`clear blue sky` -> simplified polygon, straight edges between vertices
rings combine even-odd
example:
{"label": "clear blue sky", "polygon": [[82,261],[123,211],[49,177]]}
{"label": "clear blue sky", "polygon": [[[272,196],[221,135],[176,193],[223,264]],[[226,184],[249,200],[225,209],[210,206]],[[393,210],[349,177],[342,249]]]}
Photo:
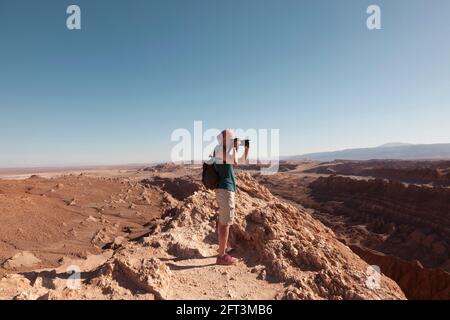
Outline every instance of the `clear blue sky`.
{"label": "clear blue sky", "polygon": [[[169,160],[171,146],[170,133],[177,128],[193,129],[193,120],[202,120],[207,128],[280,128],[281,154],[288,155],[355,147],[374,146],[392,141],[419,143],[450,142],[450,0],[344,0],[226,0],[129,0],[125,1],[59,0],[48,1],[0,0],[0,167],[53,165],[134,163]],[[366,27],[366,7],[377,3],[382,9],[382,31],[369,31]],[[82,9],[82,31],[66,30],[66,7],[77,3]]]}

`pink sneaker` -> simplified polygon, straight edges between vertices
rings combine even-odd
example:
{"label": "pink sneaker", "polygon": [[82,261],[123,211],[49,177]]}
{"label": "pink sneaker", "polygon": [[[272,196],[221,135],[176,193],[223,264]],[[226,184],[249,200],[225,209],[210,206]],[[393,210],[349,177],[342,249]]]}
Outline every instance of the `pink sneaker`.
{"label": "pink sneaker", "polygon": [[234,265],[237,261],[237,259],[227,254],[226,254],[222,256],[218,256],[216,262],[217,265]]}

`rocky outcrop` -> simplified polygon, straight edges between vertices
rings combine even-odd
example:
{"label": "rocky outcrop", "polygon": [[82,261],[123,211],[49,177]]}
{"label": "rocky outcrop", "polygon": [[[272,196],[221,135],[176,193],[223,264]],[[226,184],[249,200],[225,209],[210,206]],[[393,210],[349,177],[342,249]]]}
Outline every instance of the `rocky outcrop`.
{"label": "rocky outcrop", "polygon": [[31,252],[25,251],[18,253],[6,261],[2,264],[2,267],[9,270],[14,270],[19,269],[25,267],[32,267],[38,265],[41,261],[41,260],[34,256]]}
{"label": "rocky outcrop", "polygon": [[172,163],[161,163],[163,164],[158,164],[150,167],[146,167],[139,170],[139,171],[148,172],[175,172],[175,171],[183,169],[183,166]]}
{"label": "rocky outcrop", "polygon": [[[369,289],[365,285],[367,265],[347,247],[338,241],[331,230],[321,224],[304,211],[281,201],[275,197],[264,187],[259,184],[248,174],[240,174],[238,178],[237,209],[237,220],[233,230],[234,244],[249,254],[246,259],[256,259],[266,266],[268,274],[278,281],[289,284],[288,288],[280,294],[279,298],[312,299],[398,299],[403,297],[403,293],[391,279],[383,278],[384,285],[378,290]],[[209,238],[215,225],[214,194],[208,191],[199,191],[186,199],[170,222],[171,226],[167,233],[147,238],[146,242],[157,243],[162,247],[172,246],[174,242],[185,248],[182,252],[182,257],[186,258],[186,252],[195,256],[200,253],[205,256],[214,252],[197,252],[194,248],[202,248],[203,239]]]}
{"label": "rocky outcrop", "polygon": [[370,161],[337,161],[329,163],[324,163],[305,172],[311,172],[325,174],[335,174],[353,176],[360,176],[384,179],[400,182],[420,184],[431,184],[435,186],[450,186],[450,161],[409,161],[387,160],[372,160]]}
{"label": "rocky outcrop", "polygon": [[156,258],[148,256],[148,251],[142,249],[139,253],[139,249],[130,246],[122,248],[116,252],[111,260],[101,268],[103,274],[109,275],[110,277],[118,279],[128,287],[134,289],[134,291],[153,294],[156,299],[167,299],[169,296],[171,272],[167,265]]}
{"label": "rocky outcrop", "polygon": [[367,277],[367,265],[350,251],[348,247],[339,242],[332,231],[310,216],[306,211],[285,203],[275,197],[264,187],[258,184],[248,175],[239,175],[239,188],[244,192],[238,192],[239,211],[248,213],[239,216],[236,231],[237,238],[244,240],[244,244],[253,250],[267,267],[268,272],[272,274],[278,279],[291,285],[281,296],[285,298],[304,299],[395,299],[403,295],[397,288],[396,284],[387,278],[383,278],[383,287],[378,291],[367,288],[365,284]]}
{"label": "rocky outcrop", "polygon": [[[84,271],[85,278],[81,285],[83,290],[71,291],[64,286],[34,287],[22,278],[21,297],[48,299],[83,299],[91,297],[114,299],[154,299],[189,298],[186,292],[187,287],[197,292],[201,289],[189,284],[197,279],[198,284],[223,276],[228,277],[229,270],[240,268],[240,273],[254,274],[254,292],[262,291],[270,285],[268,281],[281,284],[277,290],[278,299],[405,299],[404,294],[394,281],[385,276],[381,277],[381,287],[375,288],[366,286],[368,264],[338,240],[332,231],[313,218],[303,209],[286,203],[272,195],[269,190],[259,184],[247,173],[240,173],[238,177],[238,182],[236,222],[232,231],[233,246],[241,253],[241,262],[235,267],[224,267],[203,265],[202,269],[192,271],[186,276],[183,265],[175,265],[173,261],[193,261],[213,259],[217,250],[215,230],[216,205],[214,193],[201,187],[192,191],[188,197],[181,199],[178,189],[172,186],[188,185],[190,181],[183,178],[157,182],[158,186],[166,189],[167,206],[161,218],[154,221],[150,234],[132,241],[119,241],[111,247],[114,251],[110,259],[96,268]],[[230,287],[227,294],[228,298],[237,297]],[[214,292],[217,296],[206,296],[210,298],[221,297],[223,289]],[[230,285],[231,277],[224,282],[219,282],[222,287]],[[202,288],[217,286],[208,281]],[[152,182],[146,181],[147,186],[152,187]]]}
{"label": "rocky outcrop", "polygon": [[393,256],[386,255],[367,249],[362,248],[358,246],[351,246],[352,250],[369,263],[380,267],[381,272],[397,282],[404,292],[408,299],[433,299],[448,300],[450,296],[450,273],[438,268],[433,269],[425,268],[417,261],[406,261]]}
{"label": "rocky outcrop", "polygon": [[349,217],[355,222],[365,223],[372,232],[383,234],[390,234],[395,243],[389,243],[383,248],[378,249],[395,250],[397,255],[407,260],[417,259],[429,267],[436,267],[447,261],[450,247],[450,199],[450,190],[445,188],[434,188],[412,185],[407,186],[396,182],[380,180],[359,180],[337,176],[331,176],[326,178],[322,177],[310,184],[312,196],[318,204],[317,208],[333,214]]}
{"label": "rocky outcrop", "polygon": [[163,190],[169,194],[174,198],[178,200],[183,200],[190,196],[197,191],[199,191],[202,187],[200,183],[189,179],[178,178],[170,179],[159,177],[155,177],[152,179],[145,179],[141,182],[145,185],[150,186],[155,186],[159,187]]}
{"label": "rocky outcrop", "polygon": [[409,299],[448,299],[450,295],[449,269],[448,265],[450,250],[450,190],[445,188],[410,185],[377,179],[361,180],[338,176],[320,177],[309,185],[312,197],[315,201],[315,216],[332,228],[343,242],[353,244],[352,248],[366,261],[380,266],[384,274],[395,280],[401,287]]}

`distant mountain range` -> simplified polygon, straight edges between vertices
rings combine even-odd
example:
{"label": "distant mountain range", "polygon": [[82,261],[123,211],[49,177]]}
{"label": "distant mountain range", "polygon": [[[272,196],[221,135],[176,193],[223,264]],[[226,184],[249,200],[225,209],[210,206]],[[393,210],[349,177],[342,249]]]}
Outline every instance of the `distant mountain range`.
{"label": "distant mountain range", "polygon": [[369,148],[348,149],[337,151],[313,153],[294,156],[284,157],[285,160],[300,160],[304,159],[320,161],[347,160],[360,160],[383,159],[416,160],[427,160],[450,159],[450,143],[446,144],[409,144],[396,142],[394,143],[388,143],[377,147]]}

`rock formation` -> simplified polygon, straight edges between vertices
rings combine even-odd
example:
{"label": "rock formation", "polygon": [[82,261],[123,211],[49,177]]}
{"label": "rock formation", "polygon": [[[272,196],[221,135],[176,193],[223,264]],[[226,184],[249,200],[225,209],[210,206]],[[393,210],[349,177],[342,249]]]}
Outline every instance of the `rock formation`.
{"label": "rock formation", "polygon": [[[119,240],[110,245],[110,257],[96,264],[85,266],[81,271],[81,291],[68,288],[63,275],[64,268],[8,275],[0,280],[0,286],[5,288],[0,297],[20,299],[158,299],[201,298],[229,298],[328,299],[405,299],[404,294],[396,283],[385,276],[381,277],[380,288],[370,288],[366,285],[368,264],[337,239],[330,229],[311,217],[304,209],[287,204],[271,194],[269,190],[259,184],[248,173],[240,173],[238,177],[237,218],[232,230],[232,240],[241,261],[234,267],[224,267],[213,265],[216,250],[215,219],[216,206],[213,192],[204,190],[200,185],[190,189],[193,193],[180,196],[173,186],[184,185],[180,180],[156,183],[166,193],[164,214],[153,222],[150,233],[129,241]],[[146,186],[154,188],[147,180]]]}

